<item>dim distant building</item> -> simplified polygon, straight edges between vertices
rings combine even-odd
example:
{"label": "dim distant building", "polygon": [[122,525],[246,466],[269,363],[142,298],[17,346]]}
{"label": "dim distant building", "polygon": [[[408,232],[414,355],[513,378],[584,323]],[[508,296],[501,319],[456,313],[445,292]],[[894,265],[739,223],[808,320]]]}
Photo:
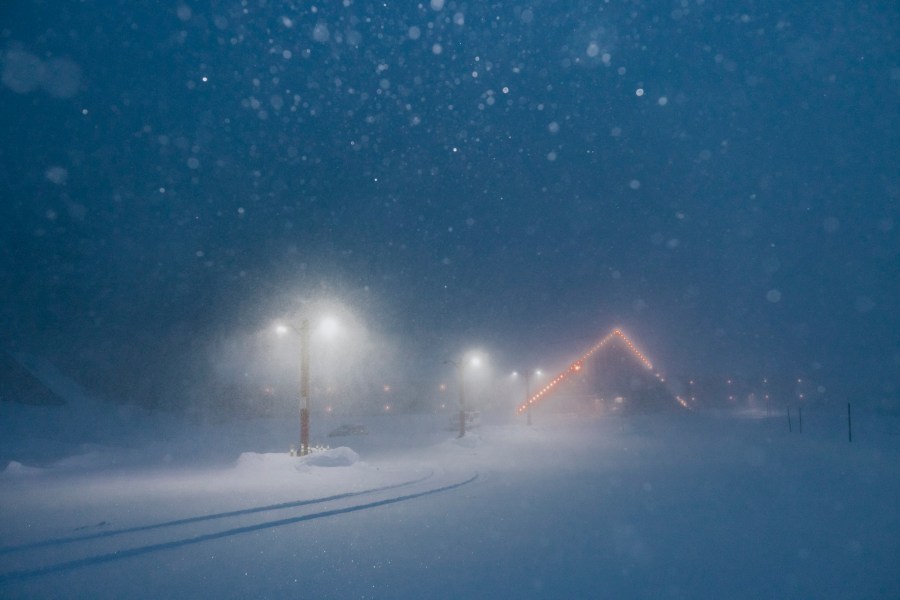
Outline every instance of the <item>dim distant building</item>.
{"label": "dim distant building", "polygon": [[620,344],[612,344],[584,363],[579,372],[561,386],[547,402],[548,406],[556,405],[557,410],[583,412],[630,414],[652,413],[684,410],[669,387],[657,377],[655,372],[636,359],[632,352]]}

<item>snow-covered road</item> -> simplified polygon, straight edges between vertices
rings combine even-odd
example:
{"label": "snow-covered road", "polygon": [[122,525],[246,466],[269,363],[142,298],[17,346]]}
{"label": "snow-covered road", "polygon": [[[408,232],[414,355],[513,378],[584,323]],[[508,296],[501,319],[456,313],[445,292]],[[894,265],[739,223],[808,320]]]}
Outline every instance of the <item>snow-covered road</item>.
{"label": "snow-covered road", "polygon": [[[15,559],[8,562],[16,565],[16,570],[0,574],[0,582],[21,580],[125,559],[248,533],[405,502],[458,488],[477,479],[477,473],[459,481],[436,483],[431,473],[424,477],[384,486],[322,497],[248,508],[120,529],[105,529],[106,520],[91,529],[105,528],[99,532],[46,540],[15,546],[0,548],[0,555],[9,555]],[[48,564],[48,559],[57,561],[64,548],[75,558]]]}
{"label": "snow-covered road", "polygon": [[436,428],[413,445],[409,434],[392,444],[392,437],[417,425],[403,417],[370,425],[371,435],[342,441],[361,449],[361,459],[332,467],[312,466],[282,454],[246,454],[229,466],[68,470],[3,475],[0,505],[6,517],[0,530],[0,596],[14,598],[250,598],[502,598],[760,598],[896,598],[900,591],[894,560],[900,553],[900,443],[891,434],[850,446],[829,431],[790,436],[779,422],[693,415],[673,418],[660,415],[630,419],[549,419],[530,429],[519,424],[486,426],[461,441]]}

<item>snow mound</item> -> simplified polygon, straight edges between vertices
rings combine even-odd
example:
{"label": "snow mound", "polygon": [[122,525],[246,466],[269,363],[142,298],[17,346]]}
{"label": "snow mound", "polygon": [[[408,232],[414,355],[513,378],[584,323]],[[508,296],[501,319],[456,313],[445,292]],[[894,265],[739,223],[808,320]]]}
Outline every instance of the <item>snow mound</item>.
{"label": "snow mound", "polygon": [[343,467],[355,465],[359,460],[359,455],[349,447],[339,447],[336,448],[310,454],[301,459],[305,465],[323,467]]}

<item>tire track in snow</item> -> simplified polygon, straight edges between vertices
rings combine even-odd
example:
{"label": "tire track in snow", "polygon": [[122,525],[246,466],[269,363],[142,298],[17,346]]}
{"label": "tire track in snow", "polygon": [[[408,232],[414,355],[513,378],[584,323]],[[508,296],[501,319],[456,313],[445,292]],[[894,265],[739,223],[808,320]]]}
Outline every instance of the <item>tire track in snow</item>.
{"label": "tire track in snow", "polygon": [[[157,552],[267,529],[390,505],[448,491],[464,486],[476,480],[480,475],[476,473],[465,480],[439,487],[371,502],[275,520],[164,542],[129,548],[69,561],[61,562],[33,569],[21,570],[0,574],[0,583],[18,581],[90,566],[98,565]],[[338,496],[344,498],[413,484],[403,483],[367,491],[355,492]],[[417,482],[426,480],[433,475],[430,474]],[[99,536],[84,536],[92,539]],[[127,530],[118,530],[121,534]]]}
{"label": "tire track in snow", "polygon": [[158,523],[111,530],[85,535],[56,538],[7,547],[0,547],[0,555],[15,552],[51,546],[61,545],[98,539],[120,535],[213,520],[297,507],[344,499],[398,488],[416,484],[431,478],[434,474],[433,470],[423,477],[394,484],[317,498],[300,500],[198,516],[185,518]]}

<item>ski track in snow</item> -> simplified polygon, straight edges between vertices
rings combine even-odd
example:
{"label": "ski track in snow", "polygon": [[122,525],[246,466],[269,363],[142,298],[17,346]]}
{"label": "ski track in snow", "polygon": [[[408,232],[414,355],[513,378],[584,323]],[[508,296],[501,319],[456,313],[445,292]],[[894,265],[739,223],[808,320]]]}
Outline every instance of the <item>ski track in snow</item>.
{"label": "ski track in snow", "polygon": [[[0,583],[18,581],[110,562],[242,534],[371,509],[408,501],[456,489],[475,481],[480,475],[476,472],[465,479],[415,492],[337,508],[245,525],[207,533],[94,554],[83,558],[61,561],[46,565],[12,571],[0,574]],[[16,546],[0,548],[0,554],[13,554],[26,551],[57,546],[67,546],[121,535],[153,531],[164,528],[173,528],[209,521],[241,517],[271,511],[302,507],[364,496],[416,485],[431,479],[435,475],[433,471],[426,476],[395,484],[318,498],[277,504],[199,516],[81,536],[52,539]]]}
{"label": "ski track in snow", "polygon": [[[86,535],[56,538],[13,546],[0,547],[0,555],[49,546],[55,546],[103,538],[132,533],[232,517],[297,507],[344,499],[398,488],[416,484],[431,478],[435,472],[431,471],[428,475],[420,478],[389,485],[317,498],[294,501],[198,516],[145,525],[106,531]],[[76,530],[85,528],[80,526]]]}

